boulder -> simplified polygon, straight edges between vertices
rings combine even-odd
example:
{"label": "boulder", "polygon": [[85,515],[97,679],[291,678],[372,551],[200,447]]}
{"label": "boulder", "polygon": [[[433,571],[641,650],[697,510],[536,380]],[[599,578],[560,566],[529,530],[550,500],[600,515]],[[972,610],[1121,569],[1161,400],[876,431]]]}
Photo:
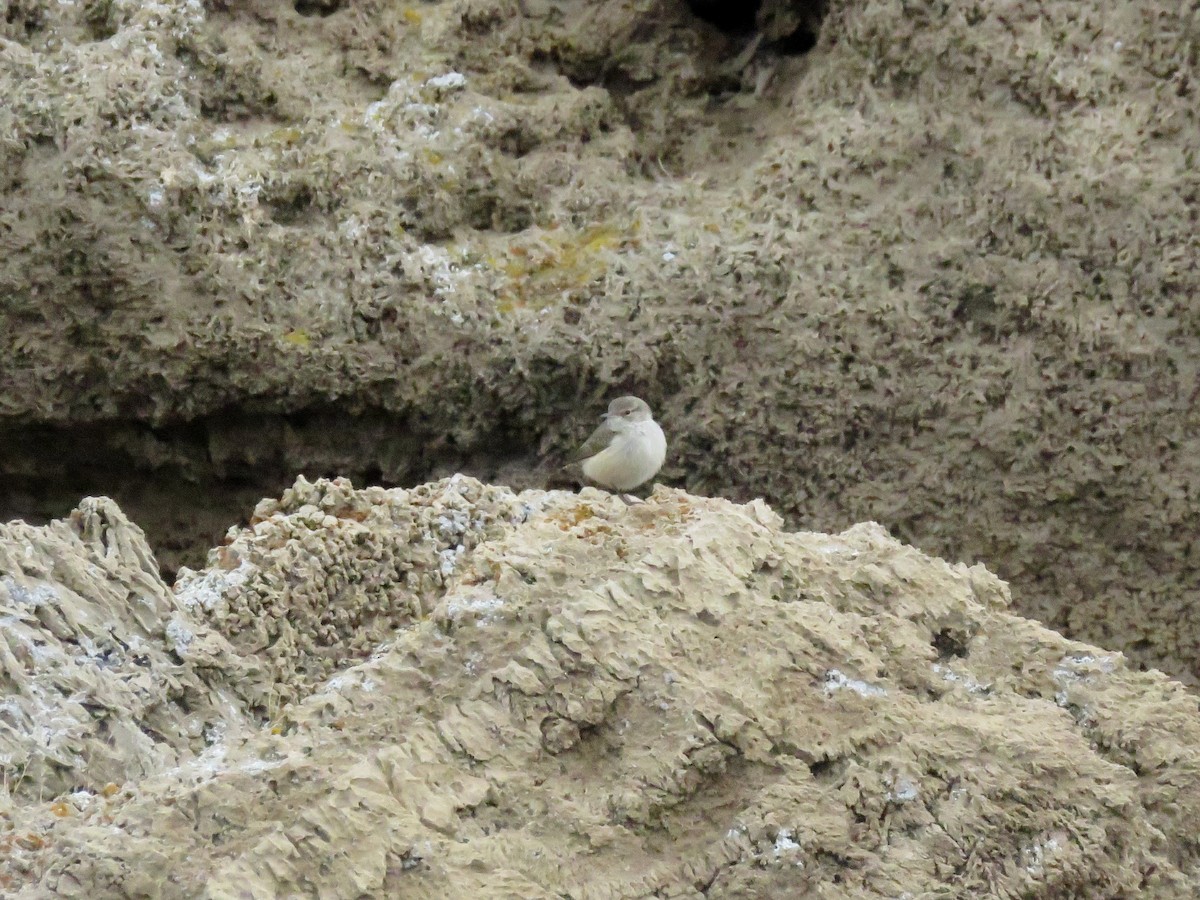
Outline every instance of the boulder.
{"label": "boulder", "polygon": [[[0,533],[6,709],[5,754],[21,754],[23,778],[9,777],[0,879],[18,897],[672,897],[1195,896],[1199,888],[1200,714],[1187,688],[1157,672],[1135,671],[1120,654],[1071,641],[1011,611],[1009,588],[984,568],[932,559],[867,522],[835,535],[790,531],[762,500],[742,505],[661,487],[640,503],[599,492],[513,491],[457,476],[410,490],[353,489],[347,480],[299,481],[279,499],[261,503],[249,528],[233,528],[202,571],[185,571],[172,591],[160,581],[141,534],[108,500],[87,500],[71,518],[39,529],[15,523]],[[70,738],[43,747],[42,736],[66,731]]]}

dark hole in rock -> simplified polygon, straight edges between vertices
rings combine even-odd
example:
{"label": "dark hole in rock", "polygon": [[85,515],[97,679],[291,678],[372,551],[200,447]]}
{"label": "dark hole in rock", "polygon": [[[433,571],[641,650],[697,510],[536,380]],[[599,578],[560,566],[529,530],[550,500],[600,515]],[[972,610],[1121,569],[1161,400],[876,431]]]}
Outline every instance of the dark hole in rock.
{"label": "dark hole in rock", "polygon": [[752,2],[728,2],[728,0],[687,0],[687,5],[697,17],[730,34],[743,35],[752,31],[755,27],[757,15],[761,6],[761,0],[752,0]]}
{"label": "dark hole in rock", "polygon": [[830,778],[836,774],[835,766],[838,760],[834,757],[833,759],[819,760],[810,764],[809,767],[810,772],[814,779],[821,780]]}
{"label": "dark hole in rock", "polygon": [[962,634],[949,629],[943,629],[934,635],[931,644],[937,652],[940,660],[944,660],[954,657],[966,657],[969,652],[968,646],[969,638]]}
{"label": "dark hole in rock", "polygon": [[474,228],[483,231],[495,231],[507,233],[518,233],[530,227],[534,221],[534,209],[495,195],[489,194],[484,190],[467,189],[466,193],[469,203],[464,211],[467,222]]}
{"label": "dark hole in rock", "polygon": [[13,3],[6,8],[4,22],[11,26],[18,26],[23,30],[25,39],[31,39],[45,29],[45,19],[43,11],[33,4],[25,5],[18,3]]}
{"label": "dark hole in rock", "polygon": [[515,126],[500,134],[495,143],[501,153],[514,158],[519,158],[525,156],[539,144],[539,137],[531,131]]}
{"label": "dark hole in rock", "polygon": [[771,46],[780,53],[786,55],[802,55],[809,52],[816,46],[818,39],[818,30],[805,23],[798,27],[793,31],[773,42]]}
{"label": "dark hole in rock", "polygon": [[277,223],[283,225],[291,225],[299,222],[312,207],[314,202],[314,197],[311,191],[306,187],[301,187],[289,195],[269,202],[272,218]]}
{"label": "dark hole in rock", "polygon": [[95,42],[101,42],[109,39],[117,33],[120,14],[114,4],[100,0],[86,0],[81,4],[82,22],[86,26],[88,38]]}
{"label": "dark hole in rock", "polygon": [[296,0],[294,7],[297,13],[303,17],[312,17],[316,16],[327,17],[340,10],[342,5],[341,0]]}
{"label": "dark hole in rock", "polygon": [[754,0],[750,2],[730,2],[726,0],[687,0],[688,7],[695,16],[733,37],[743,37],[755,32],[761,35],[765,47],[783,55],[802,55],[816,47],[821,23],[826,11],[826,0]]}
{"label": "dark hole in rock", "polygon": [[990,324],[998,312],[999,308],[994,295],[994,291],[991,287],[982,285],[974,285],[964,290],[953,310],[952,315],[957,320],[986,324]]}

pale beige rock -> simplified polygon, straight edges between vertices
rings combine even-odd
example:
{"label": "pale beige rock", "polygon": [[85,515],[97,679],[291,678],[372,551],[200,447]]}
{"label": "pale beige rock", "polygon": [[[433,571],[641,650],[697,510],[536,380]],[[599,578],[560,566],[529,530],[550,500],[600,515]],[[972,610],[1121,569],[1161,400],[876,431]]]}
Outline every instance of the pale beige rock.
{"label": "pale beige rock", "polygon": [[1018,610],[1057,629],[1200,683],[1200,394],[1200,165],[1200,63],[1195,5],[1174,0],[1010,0],[966,3],[899,0],[770,0],[759,5],[759,34],[723,35],[678,0],[300,0],[10,1],[0,27],[0,519],[64,516],[84,494],[112,495],[146,530],[163,565],[196,567],[227,524],[304,472],[338,472],[364,482],[412,485],[460,470],[517,487],[545,487],[541,460],[571,450],[615,391],[636,390],[652,404],[672,443],[662,480],[701,494],[767,498],[792,526],[827,531],[869,518],[930,553],[985,562],[1017,587]]}
{"label": "pale beige rock", "polygon": [[[1008,588],[984,569],[929,559],[867,523],[835,536],[788,532],[761,502],[742,506],[661,488],[634,507],[596,490],[516,493],[458,477],[409,491],[354,490],[345,482],[300,482],[210,556],[210,567],[183,579],[175,594],[151,586],[158,621],[186,613],[197,634],[210,627],[234,648],[225,666],[269,673],[278,705],[270,710],[241,699],[235,712],[254,727],[215,735],[207,748],[172,743],[173,755],[149,753],[117,794],[34,795],[21,791],[9,803],[3,882],[16,896],[163,897],[601,897],[1193,896],[1199,887],[1195,834],[1200,817],[1200,718],[1190,694],[1158,673],[1132,672],[1120,656],[1073,642],[1008,612]],[[11,561],[23,540],[54,548],[71,574],[98,554],[67,522],[41,529],[10,525],[1,552]],[[106,565],[155,584],[134,529],[102,500],[109,523]],[[65,622],[106,588],[103,581],[62,593]],[[196,670],[201,684],[228,684],[230,669]],[[163,657],[168,638],[152,624],[144,639]]]}
{"label": "pale beige rock", "polygon": [[55,796],[76,789],[95,791],[145,777],[200,752],[210,736],[241,729],[261,687],[261,668],[255,659],[237,655],[221,635],[188,613],[163,583],[143,535],[109,499],[89,497],[70,518],[38,529],[17,521],[0,527],[0,709],[0,759],[4,763],[5,784],[14,799]]}

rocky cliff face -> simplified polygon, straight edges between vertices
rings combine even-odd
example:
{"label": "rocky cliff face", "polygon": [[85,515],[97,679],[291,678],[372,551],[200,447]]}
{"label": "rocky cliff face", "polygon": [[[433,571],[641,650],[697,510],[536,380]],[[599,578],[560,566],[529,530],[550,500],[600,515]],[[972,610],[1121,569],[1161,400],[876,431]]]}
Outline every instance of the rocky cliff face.
{"label": "rocky cliff face", "polygon": [[1019,896],[1195,897],[1200,806],[1200,714],[1185,687],[1156,673],[1134,672],[1120,655],[1071,641],[1009,611],[1008,587],[984,569],[930,559],[867,523],[835,535],[790,532],[761,500],[742,506],[664,488],[631,507],[600,491],[515,493],[460,476],[404,492],[300,480],[278,500],[260,503],[252,527],[233,530],[203,570],[185,572],[173,592],[161,582],[141,532],[108,500],[88,500],[68,519],[39,529],[16,523],[0,529],[4,754],[6,765],[0,882],[12,897],[540,897]]}
{"label": "rocky cliff face", "polygon": [[1196,12],[1178,3],[1037,2],[915,5],[893,0],[763,3],[753,18],[721,3],[644,0],[622,3],[467,0],[402,5],[364,0],[225,3],[19,0],[0,24],[0,448],[2,517],[63,515],[86,493],[112,494],[146,526],[171,572],[207,547],[260,496],[277,494],[301,471],[405,486],[458,470],[519,487],[546,486],[540,463],[580,435],[605,395],[633,388],[659,409],[674,443],[666,478],[699,493],[768,498],[793,524],[830,531],[870,518],[931,553],[990,564],[1016,585],[1022,613],[1188,678],[1200,667],[1197,603],[1198,315]]}

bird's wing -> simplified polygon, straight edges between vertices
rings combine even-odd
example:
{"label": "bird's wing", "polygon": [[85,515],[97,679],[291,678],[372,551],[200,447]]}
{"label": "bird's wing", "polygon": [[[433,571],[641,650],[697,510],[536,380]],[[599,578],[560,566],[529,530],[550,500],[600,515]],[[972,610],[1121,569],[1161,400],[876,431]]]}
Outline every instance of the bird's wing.
{"label": "bird's wing", "polygon": [[578,462],[595,455],[605,449],[611,442],[615,433],[608,422],[604,421],[599,425],[588,439],[568,458],[568,462]]}

